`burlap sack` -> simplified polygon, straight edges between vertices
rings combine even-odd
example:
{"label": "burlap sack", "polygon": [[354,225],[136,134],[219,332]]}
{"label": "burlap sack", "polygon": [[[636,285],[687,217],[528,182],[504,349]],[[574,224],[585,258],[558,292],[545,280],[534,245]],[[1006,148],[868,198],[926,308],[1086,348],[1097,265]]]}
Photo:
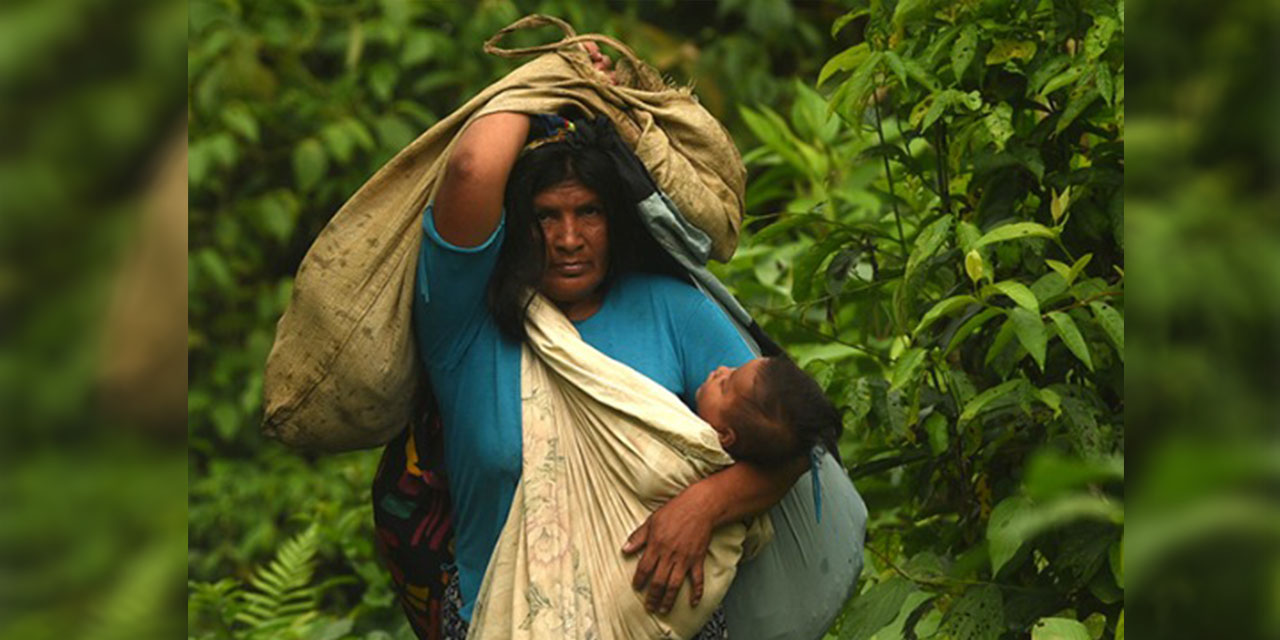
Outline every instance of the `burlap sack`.
{"label": "burlap sack", "polygon": [[[687,89],[670,87],[623,44],[602,35],[576,35],[570,26],[555,18],[533,14],[503,29],[484,45],[487,52],[509,58],[544,53],[487,88],[415,140],[386,164],[345,203],[317,238],[298,268],[292,301],[280,321],[264,377],[264,433],[294,447],[326,452],[380,446],[406,427],[416,414],[424,382],[412,335],[411,308],[423,210],[436,190],[452,143],[471,120],[498,111],[541,113],[571,107],[608,116],[659,185],[688,220],[712,237],[712,258],[727,261],[736,247],[743,206],[745,169],[729,135]],[[546,24],[557,24],[567,35],[557,43],[524,49],[499,49],[495,43],[511,31]],[[620,52],[616,85],[609,84],[578,45],[587,41],[603,42]]]}

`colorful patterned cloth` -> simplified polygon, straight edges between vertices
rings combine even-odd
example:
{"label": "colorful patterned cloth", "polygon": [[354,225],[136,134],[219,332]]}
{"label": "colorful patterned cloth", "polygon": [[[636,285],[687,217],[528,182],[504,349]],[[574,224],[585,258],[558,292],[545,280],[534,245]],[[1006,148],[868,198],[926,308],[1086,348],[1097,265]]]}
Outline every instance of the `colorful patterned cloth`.
{"label": "colorful patterned cloth", "polygon": [[377,552],[390,573],[396,593],[416,635],[425,640],[443,640],[441,633],[441,608],[453,561],[453,535],[449,493],[439,456],[442,449],[442,426],[433,402],[422,422],[404,432],[385,447],[372,487]]}

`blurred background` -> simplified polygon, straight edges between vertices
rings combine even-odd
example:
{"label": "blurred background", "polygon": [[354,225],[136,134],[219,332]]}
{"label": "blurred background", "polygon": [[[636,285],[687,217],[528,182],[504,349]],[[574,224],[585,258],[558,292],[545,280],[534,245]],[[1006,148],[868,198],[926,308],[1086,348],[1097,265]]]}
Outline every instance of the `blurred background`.
{"label": "blurred background", "polygon": [[1126,179],[1127,238],[1134,244],[1132,272],[1141,274],[1133,302],[1132,363],[1125,382],[1133,391],[1126,421],[1130,472],[1126,567],[1130,588],[1128,606],[1137,628],[1172,637],[1280,638],[1280,415],[1280,310],[1274,294],[1280,284],[1280,127],[1273,116],[1280,107],[1280,74],[1274,63],[1279,57],[1280,12],[1274,3],[1232,0],[1210,8],[1189,3],[1130,3],[1138,28],[1126,45],[1126,61],[1134,66],[1133,118],[1129,122],[1125,153],[1133,165]]}
{"label": "blurred background", "polygon": [[93,0],[5,3],[0,9],[0,289],[0,637],[30,639],[171,637],[181,633],[183,596],[185,375],[186,118],[181,95],[186,12],[182,3],[143,0],[125,6]]}
{"label": "blurred background", "polygon": [[[300,256],[342,201],[404,144],[515,64],[483,55],[481,42],[525,13],[544,12],[623,40],[678,84],[689,84],[735,136],[751,171],[747,229],[737,258],[718,272],[846,410],[844,460],[873,511],[863,583],[832,637],[1123,637],[1126,617],[1151,638],[1280,638],[1280,365],[1280,238],[1278,13],[1272,2],[914,2],[479,2],[110,3],[60,0],[0,7],[0,458],[0,638],[172,637],[185,593],[188,638],[409,638],[373,554],[367,491],[377,451],[318,457],[290,452],[259,436],[262,366]],[[1124,332],[1127,240],[1136,238],[1135,333]],[[1000,240],[979,244],[994,229],[1035,223],[1053,235]],[[1012,324],[1032,302],[1008,281],[1027,286],[1041,314],[1039,325]],[[1135,117],[1126,121],[1126,64],[1135,64]],[[187,42],[186,115],[179,92],[181,42]],[[186,373],[186,456],[182,447],[182,373]]]}

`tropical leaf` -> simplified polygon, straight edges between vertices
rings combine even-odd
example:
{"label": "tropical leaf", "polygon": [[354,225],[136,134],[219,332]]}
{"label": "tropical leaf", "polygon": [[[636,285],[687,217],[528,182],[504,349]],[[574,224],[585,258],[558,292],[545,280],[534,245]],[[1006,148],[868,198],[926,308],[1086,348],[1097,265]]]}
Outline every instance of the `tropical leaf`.
{"label": "tropical leaf", "polygon": [[957,80],[960,80],[975,56],[980,28],[974,24],[967,24],[961,29],[952,46],[951,66]]}
{"label": "tropical leaf", "polygon": [[1094,368],[1092,359],[1086,343],[1074,321],[1068,314],[1057,311],[1047,314],[1054,324],[1056,332],[1071,352],[1084,363],[1091,372]]}
{"label": "tropical leaf", "polygon": [[1084,624],[1073,619],[1052,617],[1041,619],[1032,627],[1031,640],[1093,640]]}
{"label": "tropical leaf", "polygon": [[947,613],[944,619],[941,633],[942,637],[960,640],[998,640],[1003,630],[1004,624],[1003,598],[997,585],[988,584],[969,587]]}
{"label": "tropical leaf", "polygon": [[955,332],[951,337],[943,356],[949,355],[964,341],[991,319],[1003,313],[1003,309],[991,308],[987,308],[965,321]]}
{"label": "tropical leaf", "polygon": [[985,61],[985,65],[998,65],[1015,59],[1028,60],[1033,58],[1037,50],[1035,41],[998,39],[994,41],[991,48],[988,52]]}
{"label": "tropical leaf", "polygon": [[843,51],[826,62],[819,73],[816,85],[820,86],[835,73],[843,71],[849,71],[859,67],[870,53],[869,43],[862,42]]}
{"label": "tropical leaf", "polygon": [[925,361],[927,354],[927,350],[920,348],[910,348],[899,357],[892,374],[890,390],[899,390],[911,382]]}
{"label": "tropical leaf", "polygon": [[1094,311],[1095,317],[1123,360],[1124,355],[1124,318],[1117,310],[1103,302],[1095,301],[1090,303],[1090,308]]}
{"label": "tropical leaf", "polygon": [[306,138],[295,147],[292,158],[295,180],[299,190],[308,191],[316,186],[328,171],[328,158],[322,145],[314,138]]}
{"label": "tropical leaf", "polygon": [[1032,504],[1028,498],[1015,495],[1004,500],[995,506],[988,521],[986,536],[992,574],[998,574],[1005,564],[1012,559],[1025,541],[1009,526],[1015,519],[1031,510]]}
{"label": "tropical leaf", "polygon": [[958,295],[938,302],[926,312],[912,332],[913,335],[919,335],[923,330],[942,317],[952,314],[967,307],[971,304],[978,304],[979,300],[969,295]]}
{"label": "tropical leaf", "polygon": [[972,249],[966,254],[964,264],[966,274],[975,285],[988,274],[981,253],[976,249]]}
{"label": "tropical leaf", "polygon": [[917,591],[917,587],[912,583],[900,577],[892,577],[885,581],[877,584],[865,593],[855,598],[846,618],[846,622],[839,636],[840,640],[867,640],[894,620],[907,597]]}
{"label": "tropical leaf", "polygon": [[970,249],[977,249],[995,243],[1030,237],[1054,238],[1058,235],[1055,231],[1038,223],[1028,222],[1021,222],[1004,225],[988,232],[982,236],[972,245]]}
{"label": "tropical leaf", "polygon": [[979,415],[993,402],[1008,395],[1021,392],[1027,384],[1026,380],[1019,378],[1009,380],[986,390],[976,396],[966,404],[960,416],[960,422],[963,424],[971,421]]}
{"label": "tropical leaf", "polygon": [[981,295],[984,299],[998,293],[1006,296],[1012,300],[1019,306],[1039,315],[1039,302],[1035,294],[1027,286],[1015,281],[1008,280],[992,284],[983,288]]}
{"label": "tropical leaf", "polygon": [[910,278],[923,262],[934,255],[943,244],[949,235],[953,217],[944,215],[922,230],[916,237],[913,248],[906,265],[906,278]]}
{"label": "tropical leaf", "polygon": [[1037,312],[1021,307],[1010,310],[1009,315],[1016,336],[1022,345],[1038,364],[1040,369],[1044,370],[1048,337],[1042,320]]}

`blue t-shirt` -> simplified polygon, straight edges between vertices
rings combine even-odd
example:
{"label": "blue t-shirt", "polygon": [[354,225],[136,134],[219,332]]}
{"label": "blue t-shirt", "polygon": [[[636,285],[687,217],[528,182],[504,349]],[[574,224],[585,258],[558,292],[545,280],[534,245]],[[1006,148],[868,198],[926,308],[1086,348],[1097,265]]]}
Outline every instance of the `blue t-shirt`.
{"label": "blue t-shirt", "polygon": [[[458,248],[437,235],[430,205],[424,215],[424,238],[418,264],[414,317],[419,346],[435,392],[444,427],[445,464],[453,506],[456,560],[463,606],[460,613],[468,621],[490,557],[505,522],[522,469],[522,423],[520,401],[520,344],[501,335],[486,306],[485,291],[505,233],[505,220],[485,242],[474,248]],[[696,389],[717,366],[739,366],[754,356],[722,310],[693,286],[671,278],[644,274],[623,274],[609,285],[599,311],[575,325],[585,342],[661,384],[693,408]]]}

